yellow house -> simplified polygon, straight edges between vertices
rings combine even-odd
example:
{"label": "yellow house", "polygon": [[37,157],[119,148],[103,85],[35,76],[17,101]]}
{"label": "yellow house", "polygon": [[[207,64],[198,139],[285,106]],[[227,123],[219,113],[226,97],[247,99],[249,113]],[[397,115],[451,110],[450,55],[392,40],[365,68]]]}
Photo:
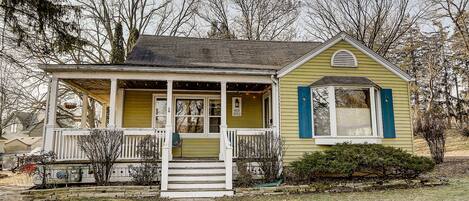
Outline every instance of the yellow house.
{"label": "yellow house", "polygon": [[[158,150],[161,158],[161,188],[163,197],[214,197],[232,194],[233,160],[246,156],[253,158],[261,157],[270,145],[264,139],[279,139],[285,145],[282,156],[285,165],[301,156],[305,152],[317,151],[338,143],[376,143],[400,147],[412,152],[412,137],[408,89],[409,75],[345,33],[340,33],[326,42],[293,42],[226,40],[156,36],[141,36],[123,64],[113,65],[98,64],[94,65],[52,64],[40,66],[51,76],[45,134],[44,151],[54,151],[57,155],[57,160],[64,164],[80,161],[86,164],[86,157],[77,144],[78,138],[89,133],[86,123],[88,99],[94,99],[103,105],[101,123],[101,128],[120,129],[124,131],[120,160],[122,164],[138,162],[136,151],[139,140],[148,135],[155,136],[159,144]],[[74,129],[58,128],[56,124],[57,88],[59,81],[82,92],[83,99],[82,127]]]}

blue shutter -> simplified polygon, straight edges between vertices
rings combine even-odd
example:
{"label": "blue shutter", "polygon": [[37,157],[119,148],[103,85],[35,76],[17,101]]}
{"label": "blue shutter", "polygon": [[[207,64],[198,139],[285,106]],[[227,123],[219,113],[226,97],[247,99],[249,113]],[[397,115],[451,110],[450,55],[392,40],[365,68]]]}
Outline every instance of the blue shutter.
{"label": "blue shutter", "polygon": [[311,96],[310,87],[300,86],[298,88],[298,104],[299,126],[299,137],[302,138],[312,138],[313,133],[312,128],[312,124],[311,103]]}
{"label": "blue shutter", "polygon": [[383,132],[384,138],[396,138],[394,117],[393,104],[392,89],[381,89],[381,106],[382,112]]}

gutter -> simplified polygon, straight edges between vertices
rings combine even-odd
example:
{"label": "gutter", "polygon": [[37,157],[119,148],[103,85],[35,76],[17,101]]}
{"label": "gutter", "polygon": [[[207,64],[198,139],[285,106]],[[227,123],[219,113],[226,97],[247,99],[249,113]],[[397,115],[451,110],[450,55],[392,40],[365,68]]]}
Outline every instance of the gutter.
{"label": "gutter", "polygon": [[234,68],[212,67],[180,67],[158,66],[146,66],[124,65],[88,65],[66,64],[46,64],[44,65],[40,65],[39,68],[47,72],[81,72],[85,71],[90,72],[137,72],[145,73],[156,72],[183,73],[216,74],[228,74],[251,75],[275,75],[277,70],[271,69],[247,68]]}

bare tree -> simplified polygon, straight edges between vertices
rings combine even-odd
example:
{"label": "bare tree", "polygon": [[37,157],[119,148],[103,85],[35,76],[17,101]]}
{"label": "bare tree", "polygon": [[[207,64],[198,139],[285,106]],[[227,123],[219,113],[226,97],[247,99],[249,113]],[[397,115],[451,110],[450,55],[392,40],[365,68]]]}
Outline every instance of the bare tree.
{"label": "bare tree", "polygon": [[92,167],[93,173],[95,180],[98,185],[107,185],[109,184],[113,166],[115,162],[120,154],[123,137],[123,130],[96,129],[92,129],[89,135],[79,138],[78,143],[80,147],[84,152],[90,161]]}
{"label": "bare tree", "polygon": [[[426,12],[428,5],[419,4],[422,8],[415,10],[416,5],[411,5],[409,0],[377,0],[373,1],[365,0],[313,0],[306,3],[307,13],[306,21],[308,33],[319,39],[326,40],[340,32],[346,32],[365,44],[368,47],[374,50],[380,55],[385,56],[399,38],[415,24]],[[414,8],[413,12],[410,11]]]}
{"label": "bare tree", "polygon": [[442,16],[436,16],[439,18],[444,17],[448,17],[451,21],[455,27],[455,34],[459,36],[462,40],[461,41],[465,48],[467,56],[469,57],[469,0],[434,0],[438,7],[442,12]]}
{"label": "bare tree", "polygon": [[300,9],[300,1],[294,0],[207,0],[204,5],[205,9],[204,12],[199,13],[199,16],[207,22],[213,24],[219,24],[222,26],[217,26],[219,30],[217,31],[224,33],[232,33],[240,38],[250,40],[292,40],[296,35],[295,23],[299,15]]}
{"label": "bare tree", "polygon": [[445,141],[446,137],[445,134],[446,124],[444,120],[444,114],[442,114],[438,107],[435,107],[423,112],[418,118],[416,122],[415,129],[414,129],[416,134],[423,137],[426,141],[430,150],[431,155],[435,163],[439,164],[444,161],[445,147]]}

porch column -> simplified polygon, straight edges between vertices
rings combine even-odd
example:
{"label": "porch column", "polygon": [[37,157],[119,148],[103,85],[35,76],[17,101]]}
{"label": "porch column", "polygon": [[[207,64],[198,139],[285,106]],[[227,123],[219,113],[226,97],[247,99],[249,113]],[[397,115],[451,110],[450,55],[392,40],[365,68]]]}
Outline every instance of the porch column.
{"label": "porch column", "polygon": [[227,126],[226,113],[227,100],[226,87],[227,83],[226,82],[222,82],[220,83],[221,87],[221,113],[220,132],[220,151],[219,158],[220,160],[224,160],[224,151],[225,147],[224,140],[224,135],[226,135]]}
{"label": "porch column", "polygon": [[278,79],[277,79],[274,77],[272,77],[272,128],[275,136],[279,137],[280,136],[279,125],[280,120],[279,122],[280,117],[279,112],[279,86]]}
{"label": "porch column", "polygon": [[54,137],[54,130],[56,126],[56,118],[57,98],[58,84],[58,80],[55,76],[50,79],[48,95],[47,110],[47,123],[45,129],[44,137],[43,142],[43,149],[46,153],[47,152],[53,151]]}
{"label": "porch column", "polygon": [[166,125],[165,127],[166,131],[166,135],[168,135],[170,149],[169,154],[169,160],[172,160],[172,131],[173,133],[172,124],[172,102],[173,94],[172,96],[173,84],[173,80],[167,80],[167,104]]}
{"label": "porch column", "polygon": [[103,103],[101,103],[102,107],[101,112],[101,127],[104,128],[106,127],[107,117],[107,104]]}
{"label": "porch column", "polygon": [[116,78],[112,78],[111,81],[111,85],[109,103],[110,101],[109,116],[109,121],[108,128],[115,128],[116,126],[116,120],[115,122],[116,116],[116,105],[117,87],[117,80]]}
{"label": "porch column", "polygon": [[86,128],[87,121],[88,115],[88,105],[89,103],[88,94],[84,93],[82,96],[82,106],[81,123],[80,128]]}

